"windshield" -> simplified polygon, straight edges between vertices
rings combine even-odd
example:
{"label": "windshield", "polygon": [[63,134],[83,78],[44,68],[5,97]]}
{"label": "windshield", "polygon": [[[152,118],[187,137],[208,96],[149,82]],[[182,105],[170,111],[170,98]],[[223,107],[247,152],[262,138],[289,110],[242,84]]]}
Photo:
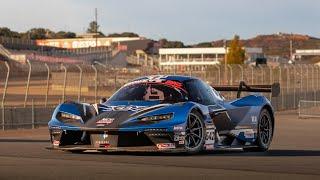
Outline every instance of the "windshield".
{"label": "windshield", "polygon": [[172,103],[181,102],[185,100],[185,93],[182,91],[172,86],[167,85],[162,83],[151,83],[147,82],[149,83],[143,83],[133,84],[125,86],[115,93],[109,100],[110,101],[158,101]]}

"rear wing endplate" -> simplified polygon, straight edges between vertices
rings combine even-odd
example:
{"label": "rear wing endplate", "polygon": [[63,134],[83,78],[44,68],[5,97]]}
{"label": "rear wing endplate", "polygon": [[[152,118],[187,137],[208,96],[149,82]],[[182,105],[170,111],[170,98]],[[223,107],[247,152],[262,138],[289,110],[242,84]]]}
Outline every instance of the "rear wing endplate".
{"label": "rear wing endplate", "polygon": [[241,94],[241,92],[260,92],[271,93],[272,97],[276,97],[279,96],[280,92],[280,84],[278,83],[274,83],[271,85],[248,85],[243,81],[241,81],[239,85],[214,85],[212,86],[215,90],[220,91],[232,91],[237,92],[237,98],[240,98]]}

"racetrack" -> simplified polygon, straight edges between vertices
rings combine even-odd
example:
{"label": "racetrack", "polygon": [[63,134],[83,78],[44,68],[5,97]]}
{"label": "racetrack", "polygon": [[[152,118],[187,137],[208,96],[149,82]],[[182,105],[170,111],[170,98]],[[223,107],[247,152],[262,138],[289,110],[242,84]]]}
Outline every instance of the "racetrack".
{"label": "racetrack", "polygon": [[316,179],[320,178],[320,148],[319,133],[320,119],[298,119],[296,112],[281,112],[276,115],[276,127],[274,139],[270,151],[263,153],[245,153],[241,151],[235,151],[203,153],[198,155],[190,155],[150,153],[146,154],[140,153],[110,153],[106,154],[94,153],[75,154],[64,152],[48,150],[44,148],[49,145],[48,139],[49,137],[46,128],[31,130],[24,130],[0,132],[0,179],[74,179],[153,179],[151,180],[168,178],[169,179],[239,179]]}

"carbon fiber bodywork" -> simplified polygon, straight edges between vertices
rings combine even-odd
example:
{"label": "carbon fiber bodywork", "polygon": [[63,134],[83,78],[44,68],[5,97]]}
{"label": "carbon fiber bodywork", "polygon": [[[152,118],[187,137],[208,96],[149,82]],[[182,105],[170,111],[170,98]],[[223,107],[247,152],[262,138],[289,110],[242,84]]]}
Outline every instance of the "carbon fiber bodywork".
{"label": "carbon fiber bodywork", "polygon": [[[186,151],[185,146],[186,128],[189,114],[195,111],[200,114],[204,124],[205,140],[203,145],[204,149],[209,150],[221,148],[238,148],[256,146],[255,142],[257,137],[257,120],[262,109],[267,109],[270,113],[273,119],[273,110],[268,99],[263,96],[257,95],[251,95],[231,101],[225,101],[218,96],[213,95],[212,98],[215,103],[204,105],[200,103],[188,100],[182,102],[170,103],[163,103],[156,101],[107,101],[103,103],[92,105],[83,103],[67,102],[61,104],[57,106],[48,124],[52,145],[52,149],[57,149],[75,151],[91,150],[106,151],[150,151],[173,152],[181,152]],[[169,80],[182,83],[196,78],[180,76],[162,76],[157,79]],[[144,81],[153,81],[155,78],[145,77],[133,81],[132,83]]]}

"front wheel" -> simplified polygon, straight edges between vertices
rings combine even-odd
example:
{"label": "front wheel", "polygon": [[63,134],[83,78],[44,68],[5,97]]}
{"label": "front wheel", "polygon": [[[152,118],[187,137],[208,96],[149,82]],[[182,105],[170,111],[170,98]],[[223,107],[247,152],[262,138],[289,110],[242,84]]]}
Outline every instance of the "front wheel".
{"label": "front wheel", "polygon": [[258,129],[257,133],[257,137],[256,142],[257,147],[245,148],[244,147],[244,151],[257,152],[263,152],[268,150],[270,146],[273,136],[273,122],[270,114],[268,110],[264,109],[263,109],[260,114],[258,125],[257,129]]}
{"label": "front wheel", "polygon": [[185,149],[186,149],[188,153],[196,153],[200,152],[203,148],[203,147],[205,140],[205,125],[203,121],[203,119],[200,113],[196,112],[191,112],[188,117],[186,129],[185,142]]}

